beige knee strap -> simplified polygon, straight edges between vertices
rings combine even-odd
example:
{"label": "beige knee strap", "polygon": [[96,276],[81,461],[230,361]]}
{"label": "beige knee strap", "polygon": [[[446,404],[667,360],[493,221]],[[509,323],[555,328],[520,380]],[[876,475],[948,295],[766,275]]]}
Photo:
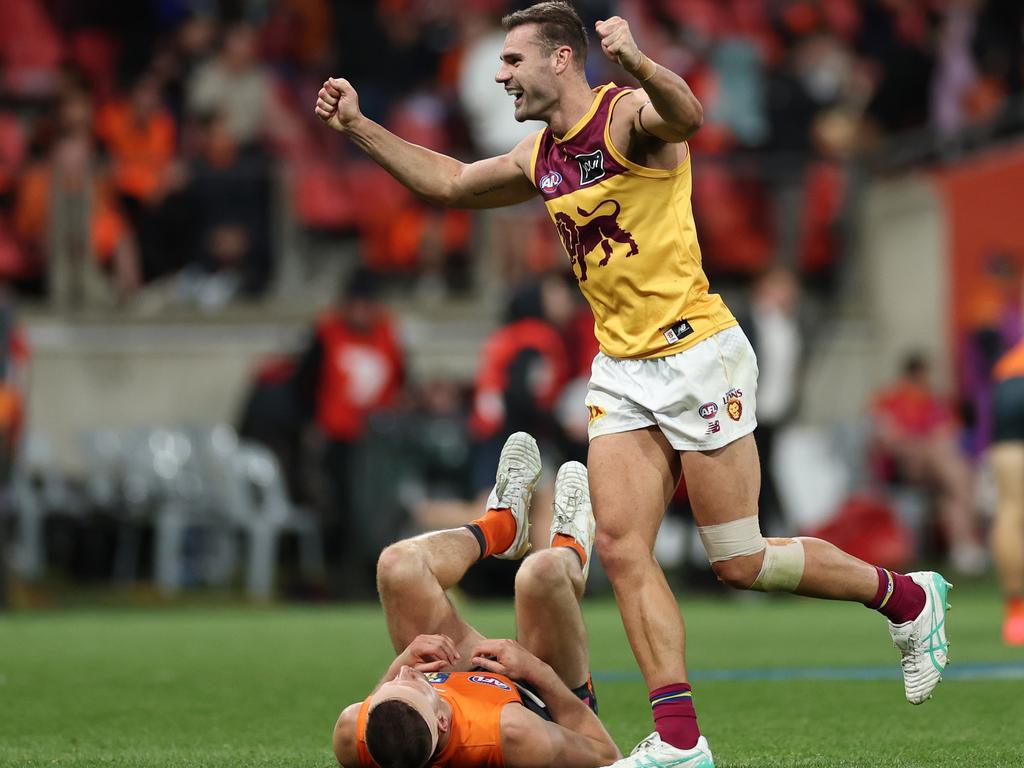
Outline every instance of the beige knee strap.
{"label": "beige knee strap", "polygon": [[751,586],[752,590],[791,592],[795,591],[801,580],[804,572],[805,558],[803,545],[799,539],[789,539],[787,540],[768,541],[761,569],[757,577]]}
{"label": "beige knee strap", "polygon": [[697,529],[711,563],[757,554],[765,548],[766,542],[761,533],[756,515],[725,523],[701,527]]}

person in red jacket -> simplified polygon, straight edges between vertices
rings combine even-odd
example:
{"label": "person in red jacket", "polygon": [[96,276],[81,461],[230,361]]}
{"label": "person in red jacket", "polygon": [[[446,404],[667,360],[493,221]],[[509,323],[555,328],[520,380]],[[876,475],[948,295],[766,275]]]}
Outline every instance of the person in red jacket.
{"label": "person in red jacket", "polygon": [[358,269],[349,278],[336,305],[317,318],[311,340],[300,359],[294,380],[300,413],[313,420],[323,440],[323,472],[328,497],[324,523],[328,565],[344,563],[349,572],[345,578],[353,588],[358,589],[358,580],[372,573],[375,553],[360,551],[360,538],[356,523],[359,517],[352,495],[352,468],[370,416],[396,404],[404,379],[403,355],[391,316],[377,300],[377,281],[369,271]]}

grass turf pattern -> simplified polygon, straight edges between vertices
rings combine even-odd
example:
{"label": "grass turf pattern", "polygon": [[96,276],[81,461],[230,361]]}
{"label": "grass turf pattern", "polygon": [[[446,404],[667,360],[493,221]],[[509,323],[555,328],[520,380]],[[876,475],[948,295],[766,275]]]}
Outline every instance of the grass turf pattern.
{"label": "grass turf pattern", "polygon": [[[305,608],[173,607],[154,609],[86,609],[0,616],[0,766],[120,766],[138,768],[209,766],[335,766],[328,738],[340,707],[365,695],[393,657],[379,607],[365,605]],[[900,679],[877,671],[899,663],[881,618],[860,606],[775,596],[683,598],[696,707],[720,768],[747,766],[1024,766],[1024,708],[1023,651],[1004,648],[999,642],[1000,602],[992,588],[974,587],[956,590],[949,622],[952,666],[962,665],[968,672],[941,683],[933,700],[917,708],[905,703]],[[624,752],[651,730],[650,710],[613,602],[599,598],[584,603],[602,717]],[[507,636],[513,632],[511,602],[464,604],[464,613],[485,635]]]}

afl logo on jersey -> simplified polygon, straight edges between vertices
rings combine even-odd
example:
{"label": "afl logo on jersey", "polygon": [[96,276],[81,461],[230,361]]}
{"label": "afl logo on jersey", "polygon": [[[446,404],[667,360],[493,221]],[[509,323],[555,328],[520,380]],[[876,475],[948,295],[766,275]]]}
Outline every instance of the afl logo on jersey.
{"label": "afl logo on jersey", "polygon": [[468,678],[470,682],[486,684],[499,688],[506,691],[511,691],[511,687],[505,683],[491,676],[475,674]]}
{"label": "afl logo on jersey", "polygon": [[539,187],[543,193],[553,193],[562,181],[562,175],[554,170],[544,175],[540,180]]}

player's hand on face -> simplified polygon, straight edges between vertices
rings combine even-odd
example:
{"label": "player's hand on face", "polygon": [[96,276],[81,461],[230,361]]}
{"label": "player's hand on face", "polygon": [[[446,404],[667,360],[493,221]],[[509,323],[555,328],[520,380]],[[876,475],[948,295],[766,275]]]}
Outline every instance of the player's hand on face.
{"label": "player's hand on face", "polygon": [[347,80],[342,78],[328,78],[320,89],[314,111],[321,120],[334,129],[344,133],[361,114],[359,108],[357,92]]}
{"label": "player's hand on face", "polygon": [[419,672],[425,673],[438,671],[446,667],[454,665],[461,658],[454,642],[451,638],[445,635],[418,635],[407,647],[403,653],[404,661]]}
{"label": "player's hand on face", "polygon": [[595,28],[601,43],[602,50],[609,59],[616,62],[629,71],[632,71],[641,64],[643,57],[633,37],[628,24],[625,20],[618,16],[614,16],[606,20],[600,20],[596,22]]}
{"label": "player's hand on face", "polygon": [[540,662],[538,658],[514,640],[505,639],[483,640],[473,649],[471,663],[486,670],[507,676],[514,679],[529,679],[531,672],[535,671]]}

